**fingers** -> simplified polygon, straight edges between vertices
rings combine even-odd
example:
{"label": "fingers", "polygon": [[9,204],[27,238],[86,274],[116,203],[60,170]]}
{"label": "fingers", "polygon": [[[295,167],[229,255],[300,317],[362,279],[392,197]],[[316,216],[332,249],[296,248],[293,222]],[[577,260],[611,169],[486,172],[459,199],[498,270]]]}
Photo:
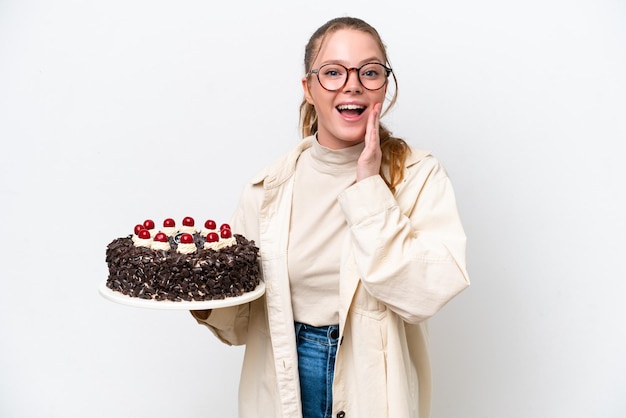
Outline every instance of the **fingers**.
{"label": "fingers", "polygon": [[380,116],[382,104],[377,102],[374,106],[372,111],[369,116],[366,131],[365,141],[367,146],[376,148],[379,147],[379,126]]}
{"label": "fingers", "polygon": [[368,118],[365,136],[365,146],[361,154],[357,163],[357,181],[378,174],[380,170],[382,156],[382,152],[380,147],[379,128],[379,122],[382,104],[376,102]]}

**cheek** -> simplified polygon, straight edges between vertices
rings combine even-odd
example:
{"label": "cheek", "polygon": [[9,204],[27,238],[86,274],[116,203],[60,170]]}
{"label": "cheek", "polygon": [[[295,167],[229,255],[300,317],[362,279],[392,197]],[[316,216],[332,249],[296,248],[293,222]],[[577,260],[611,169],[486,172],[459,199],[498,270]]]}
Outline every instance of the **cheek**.
{"label": "cheek", "polygon": [[314,105],[317,103],[319,103],[321,94],[318,90],[317,86],[311,83],[308,86],[306,94],[307,100],[310,104]]}
{"label": "cheek", "polygon": [[386,93],[387,88],[384,88],[380,90],[375,92],[374,101],[379,103],[383,103],[385,99]]}
{"label": "cheek", "polygon": [[318,86],[311,86],[307,100],[311,104],[315,107],[318,113],[324,112],[328,112],[330,108],[334,108],[335,94],[329,92],[325,90]]}

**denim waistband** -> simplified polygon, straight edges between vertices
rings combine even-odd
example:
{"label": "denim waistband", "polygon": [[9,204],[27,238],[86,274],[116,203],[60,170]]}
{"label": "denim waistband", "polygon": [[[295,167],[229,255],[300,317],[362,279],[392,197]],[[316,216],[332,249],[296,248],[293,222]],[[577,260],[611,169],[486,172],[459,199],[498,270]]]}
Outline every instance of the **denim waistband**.
{"label": "denim waistband", "polygon": [[339,325],[331,325],[319,327],[315,327],[304,323],[294,322],[296,337],[299,337],[325,345],[336,346],[338,342],[339,334]]}

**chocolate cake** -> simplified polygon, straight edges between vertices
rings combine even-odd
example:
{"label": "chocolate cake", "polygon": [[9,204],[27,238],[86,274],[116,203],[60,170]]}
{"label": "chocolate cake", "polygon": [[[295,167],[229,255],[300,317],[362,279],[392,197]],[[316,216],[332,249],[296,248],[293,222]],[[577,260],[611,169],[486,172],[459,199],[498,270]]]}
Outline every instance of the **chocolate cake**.
{"label": "chocolate cake", "polygon": [[109,274],[106,284],[108,288],[128,296],[145,299],[177,301],[204,301],[239,296],[256,289],[259,283],[258,250],[255,243],[238,234],[232,234],[228,225],[223,224],[218,233],[214,221],[207,221],[202,231],[192,231],[193,219],[188,217],[183,220],[183,228],[173,229],[173,221],[170,217],[163,222],[167,233],[155,231],[153,222],[149,220],[136,226],[134,234],[113,240],[107,247],[106,258]]}

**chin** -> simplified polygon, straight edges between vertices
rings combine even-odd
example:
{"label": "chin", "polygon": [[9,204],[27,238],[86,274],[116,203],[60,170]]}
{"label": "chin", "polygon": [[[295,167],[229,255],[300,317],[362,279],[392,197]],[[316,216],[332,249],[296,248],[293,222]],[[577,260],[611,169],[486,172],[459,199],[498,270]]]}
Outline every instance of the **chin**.
{"label": "chin", "polygon": [[350,146],[353,145],[355,145],[359,143],[364,141],[364,137],[358,137],[354,138],[349,138],[341,139],[343,142]]}
{"label": "chin", "polygon": [[364,141],[365,135],[365,131],[361,129],[352,129],[348,128],[346,129],[326,130],[318,136],[318,139],[322,145],[329,146],[332,148],[339,147],[341,148],[351,146]]}
{"label": "chin", "polygon": [[339,137],[342,141],[349,143],[355,144],[364,141],[365,135],[364,131],[363,133],[356,133],[343,135]]}

